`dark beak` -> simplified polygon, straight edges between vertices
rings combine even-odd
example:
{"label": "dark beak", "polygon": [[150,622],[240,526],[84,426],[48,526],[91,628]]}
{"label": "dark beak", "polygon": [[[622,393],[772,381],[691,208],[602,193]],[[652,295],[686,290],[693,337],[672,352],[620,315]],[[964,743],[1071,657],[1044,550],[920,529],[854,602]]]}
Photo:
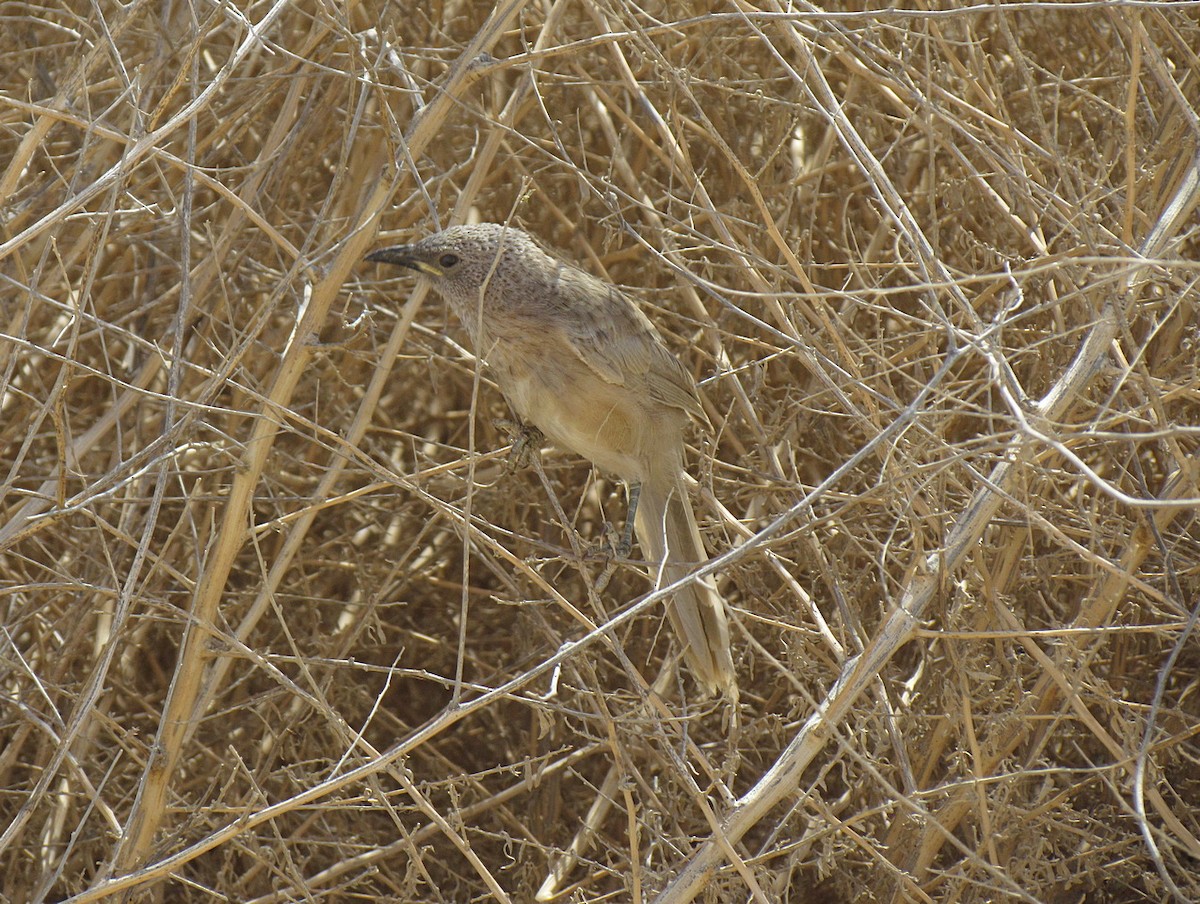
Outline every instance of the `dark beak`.
{"label": "dark beak", "polygon": [[371,262],[389,263],[413,269],[417,269],[410,251],[410,246],[403,245],[389,247],[377,250],[366,256],[365,260]]}
{"label": "dark beak", "polygon": [[401,245],[384,248],[373,252],[366,257],[365,261],[392,264],[407,268],[429,276],[438,277],[443,276],[443,271],[435,265],[428,262],[413,253],[413,245]]}

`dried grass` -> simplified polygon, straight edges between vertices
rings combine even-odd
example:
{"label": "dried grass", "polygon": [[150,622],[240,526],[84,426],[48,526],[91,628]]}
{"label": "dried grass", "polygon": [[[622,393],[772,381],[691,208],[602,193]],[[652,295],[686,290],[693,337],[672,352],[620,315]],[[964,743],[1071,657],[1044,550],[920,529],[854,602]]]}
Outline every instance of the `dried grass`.
{"label": "dried grass", "polygon": [[[845,901],[1151,901],[1200,899],[1200,652],[1192,622],[1200,596],[1195,453],[1200,412],[1196,294],[1200,18],[1193,4],[1007,4],[910,11],[702,4],[532,3],[488,3],[179,5],[8,5],[2,77],[0,284],[0,738],[0,892],[8,901],[97,900],[127,889],[175,900],[530,901],[551,872],[568,900]],[[469,214],[513,221],[636,294],[702,382],[716,434],[692,437],[704,527],[735,615],[742,704],[737,725],[674,670],[674,647],[638,569],[621,566],[605,594],[588,593],[601,568],[578,553],[624,511],[619,487],[566,454],[545,457],[545,475],[505,472],[504,405],[439,305],[361,256]]]}

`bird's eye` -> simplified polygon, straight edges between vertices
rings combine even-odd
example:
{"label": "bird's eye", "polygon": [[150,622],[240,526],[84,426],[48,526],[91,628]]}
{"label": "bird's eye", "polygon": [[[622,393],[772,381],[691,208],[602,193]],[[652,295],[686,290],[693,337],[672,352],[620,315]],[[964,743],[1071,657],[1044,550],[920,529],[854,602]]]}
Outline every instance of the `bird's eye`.
{"label": "bird's eye", "polygon": [[440,256],[439,263],[443,268],[448,269],[454,267],[459,261],[458,256],[452,253],[447,253]]}

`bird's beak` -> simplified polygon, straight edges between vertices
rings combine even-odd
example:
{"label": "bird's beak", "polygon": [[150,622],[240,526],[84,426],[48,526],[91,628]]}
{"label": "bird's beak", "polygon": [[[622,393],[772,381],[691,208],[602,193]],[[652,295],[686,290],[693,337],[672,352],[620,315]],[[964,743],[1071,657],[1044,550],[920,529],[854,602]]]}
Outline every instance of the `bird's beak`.
{"label": "bird's beak", "polygon": [[429,276],[438,277],[443,276],[443,271],[435,265],[415,256],[410,245],[400,245],[377,250],[368,255],[365,260],[372,262],[388,263],[408,268]]}

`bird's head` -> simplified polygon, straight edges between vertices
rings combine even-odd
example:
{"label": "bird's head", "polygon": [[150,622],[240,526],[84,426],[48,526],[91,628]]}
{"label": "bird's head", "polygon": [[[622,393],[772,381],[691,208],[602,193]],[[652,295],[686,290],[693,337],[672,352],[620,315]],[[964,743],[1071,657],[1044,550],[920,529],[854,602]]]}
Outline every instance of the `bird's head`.
{"label": "bird's head", "polygon": [[429,236],[415,243],[384,248],[371,253],[365,260],[397,265],[413,270],[429,278],[436,289],[450,301],[475,300],[484,284],[503,290],[505,284],[519,268],[510,265],[514,262],[534,262],[530,259],[544,254],[527,234],[518,228],[491,223],[455,226]]}

